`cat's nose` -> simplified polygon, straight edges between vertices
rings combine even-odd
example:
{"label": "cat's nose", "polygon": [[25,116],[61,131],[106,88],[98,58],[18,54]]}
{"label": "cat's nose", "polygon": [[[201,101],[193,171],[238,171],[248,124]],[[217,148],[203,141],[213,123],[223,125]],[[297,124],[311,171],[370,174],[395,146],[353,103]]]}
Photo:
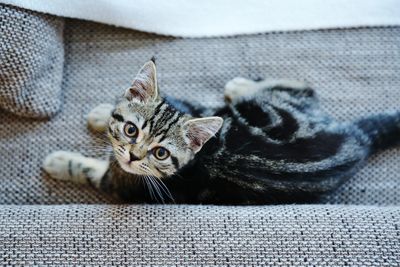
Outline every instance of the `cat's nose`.
{"label": "cat's nose", "polygon": [[130,157],[130,161],[133,162],[131,161],[136,161],[140,159],[140,157],[139,159],[136,155],[135,156],[133,152],[131,152],[129,153]]}

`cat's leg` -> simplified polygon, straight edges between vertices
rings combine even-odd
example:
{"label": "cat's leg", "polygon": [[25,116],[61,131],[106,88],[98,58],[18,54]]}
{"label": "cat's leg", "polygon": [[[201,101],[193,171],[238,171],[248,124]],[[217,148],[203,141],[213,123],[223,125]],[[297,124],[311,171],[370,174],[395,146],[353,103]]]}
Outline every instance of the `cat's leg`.
{"label": "cat's leg", "polygon": [[105,132],[107,129],[108,125],[108,121],[114,108],[114,105],[105,103],[106,104],[101,104],[97,106],[93,109],[90,112],[87,117],[88,122],[88,126],[95,131],[101,132]]}
{"label": "cat's leg", "polygon": [[48,155],[44,161],[43,166],[44,170],[53,178],[61,180],[72,181],[78,183],[83,183],[90,184],[97,188],[100,188],[102,180],[106,173],[109,167],[109,162],[105,160],[102,160],[86,157],[78,153],[69,152],[65,151],[57,151]]}
{"label": "cat's leg", "polygon": [[288,92],[298,94],[298,92],[304,92],[312,90],[305,82],[289,80],[281,79],[270,79],[258,81],[255,81],[239,77],[233,79],[226,83],[225,88],[224,95],[226,102],[232,102],[240,98],[251,95],[255,94],[261,90],[279,88],[280,90],[287,89]]}
{"label": "cat's leg", "polygon": [[240,77],[236,77],[225,84],[224,91],[224,99],[228,102],[232,102],[236,99],[240,98],[247,95],[251,95],[257,92],[260,88],[258,88],[257,83],[256,81],[251,80]]}

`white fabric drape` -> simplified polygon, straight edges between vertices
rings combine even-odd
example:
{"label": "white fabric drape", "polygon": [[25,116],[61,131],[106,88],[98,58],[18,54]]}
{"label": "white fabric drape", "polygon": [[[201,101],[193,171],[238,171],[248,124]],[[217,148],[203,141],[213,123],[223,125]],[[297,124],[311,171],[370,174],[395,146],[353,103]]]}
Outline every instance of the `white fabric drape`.
{"label": "white fabric drape", "polygon": [[203,0],[199,1],[189,0],[0,0],[0,2],[60,16],[83,19],[166,35],[190,37],[224,36],[228,35],[247,34],[275,31],[302,30],[349,27],[400,25],[400,0]]}

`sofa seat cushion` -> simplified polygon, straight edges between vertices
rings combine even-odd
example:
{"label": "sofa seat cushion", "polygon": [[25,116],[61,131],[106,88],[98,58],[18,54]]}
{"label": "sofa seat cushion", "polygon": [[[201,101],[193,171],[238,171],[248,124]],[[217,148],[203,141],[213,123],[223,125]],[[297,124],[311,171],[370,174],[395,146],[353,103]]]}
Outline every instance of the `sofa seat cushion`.
{"label": "sofa seat cushion", "polygon": [[259,266],[263,265],[276,266],[397,266],[400,261],[400,207],[349,206],[335,205],[307,205],[230,207],[226,206],[154,205],[133,205],[129,206],[101,205],[25,206],[7,206],[0,206],[0,262],[4,265],[69,265],[134,266],[195,266],[206,265],[229,266]]}

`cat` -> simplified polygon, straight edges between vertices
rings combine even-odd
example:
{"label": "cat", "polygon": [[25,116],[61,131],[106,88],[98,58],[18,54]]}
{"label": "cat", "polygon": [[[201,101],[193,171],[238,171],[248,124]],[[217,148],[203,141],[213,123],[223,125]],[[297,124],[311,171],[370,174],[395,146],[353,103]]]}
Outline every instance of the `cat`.
{"label": "cat", "polygon": [[152,59],[142,67],[130,87],[118,100],[116,105],[102,104],[91,111],[88,117],[89,126],[95,130],[107,132],[113,152],[109,160],[102,160],[86,157],[78,153],[58,151],[47,156],[44,162],[44,170],[56,179],[86,183],[110,193],[116,193],[126,202],[157,203],[232,204],[255,204],[308,203],[317,201],[323,195],[332,192],[361,168],[369,156],[378,151],[400,143],[400,111],[363,117],[351,122],[338,122],[320,108],[315,91],[302,82],[279,80],[254,81],[237,77],[226,84],[224,94],[227,105],[212,110],[166,96],[162,98],[158,88],[155,63]]}

